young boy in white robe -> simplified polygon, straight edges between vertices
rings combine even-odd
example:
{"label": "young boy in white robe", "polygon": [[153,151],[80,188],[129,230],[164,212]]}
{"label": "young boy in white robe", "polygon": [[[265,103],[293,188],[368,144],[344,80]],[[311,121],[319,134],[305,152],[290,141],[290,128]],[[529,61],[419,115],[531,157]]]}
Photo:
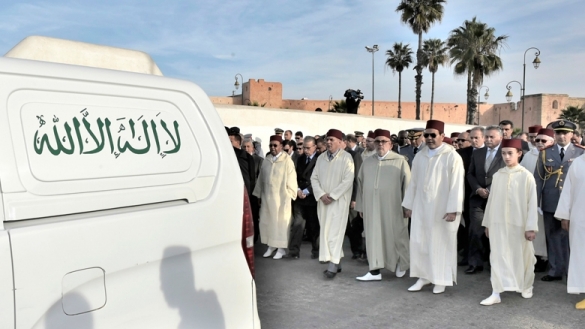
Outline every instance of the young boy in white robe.
{"label": "young boy in white robe", "polygon": [[536,261],[533,244],[538,228],[536,184],[532,173],[519,164],[522,145],[520,139],[502,140],[501,151],[506,167],[499,170],[494,176],[482,225],[486,228],[486,234],[489,238],[491,250],[490,258],[491,268],[491,280],[493,291],[492,295],[482,301],[481,305],[489,306],[501,302],[500,293],[506,291],[520,292],[523,298],[529,298],[533,297],[534,267]]}

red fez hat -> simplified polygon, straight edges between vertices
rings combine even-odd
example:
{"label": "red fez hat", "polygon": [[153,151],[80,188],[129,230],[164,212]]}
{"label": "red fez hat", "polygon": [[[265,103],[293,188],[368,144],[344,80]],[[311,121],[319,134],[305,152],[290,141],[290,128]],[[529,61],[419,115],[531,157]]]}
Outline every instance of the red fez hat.
{"label": "red fez hat", "polygon": [[461,134],[458,132],[453,132],[452,134],[451,132],[450,138],[456,138]]}
{"label": "red fez hat", "polygon": [[368,133],[367,138],[375,138],[375,136],[374,132],[370,130]]}
{"label": "red fez hat", "polygon": [[522,140],[520,139],[503,139],[501,143],[501,148],[514,148],[522,150]]}
{"label": "red fez hat", "polygon": [[533,125],[535,126],[530,126],[528,129],[530,134],[531,133],[538,133],[541,128],[542,130],[542,126],[538,125]]}
{"label": "red fez hat", "polygon": [[428,120],[425,129],[434,129],[438,130],[440,134],[444,133],[444,122],[437,120]]}
{"label": "red fez hat", "polygon": [[282,136],[280,135],[274,135],[270,136],[270,141],[277,141],[281,143],[282,143]]}
{"label": "red fez hat", "polygon": [[391,139],[391,136],[390,131],[382,129],[376,129],[374,133],[375,137],[373,138],[380,137],[386,137],[390,139]]}
{"label": "red fez hat", "polygon": [[554,138],[554,130],[546,128],[542,128],[538,131],[538,135],[545,135]]}
{"label": "red fez hat", "polygon": [[334,137],[340,139],[338,140],[343,140],[343,133],[340,131],[336,129],[330,129],[327,133],[327,137]]}
{"label": "red fez hat", "polygon": [[453,140],[452,139],[448,137],[444,137],[443,142],[444,143],[450,144],[450,146],[453,142]]}

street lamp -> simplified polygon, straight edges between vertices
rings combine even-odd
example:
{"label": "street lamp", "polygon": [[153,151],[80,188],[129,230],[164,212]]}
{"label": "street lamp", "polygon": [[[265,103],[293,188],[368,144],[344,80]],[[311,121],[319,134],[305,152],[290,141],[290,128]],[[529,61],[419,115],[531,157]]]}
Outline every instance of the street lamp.
{"label": "street lamp", "polygon": [[374,116],[374,53],[378,51],[379,50],[378,45],[373,45],[373,47],[371,48],[367,46],[365,46],[366,50],[371,53],[372,53],[372,116]]}
{"label": "street lamp", "polygon": [[[506,86],[507,90],[508,90],[505,97],[506,97],[507,102],[511,103],[513,98],[513,95],[511,91],[512,86],[511,88],[510,84],[514,82],[519,84],[520,87],[522,91],[524,90],[523,86],[519,81],[513,80],[514,81],[510,81]],[[524,109],[522,109],[522,124],[524,121]],[[522,131],[524,131],[523,126],[522,127]]]}
{"label": "street lamp", "polygon": [[243,86],[244,81],[243,76],[239,73],[238,72],[235,76],[235,81],[234,86],[237,91],[240,85],[238,79],[238,75],[239,75],[242,81],[242,94],[241,92],[242,104],[240,105],[244,105]]}
{"label": "street lamp", "polygon": [[477,104],[478,108],[478,116],[477,125],[479,125],[480,119],[480,93],[482,88],[486,88],[487,89],[485,95],[484,94],[484,98],[486,101],[489,97],[489,87],[485,86],[481,86],[478,90],[478,100]]}
{"label": "street lamp", "polygon": [[525,97],[525,85],[526,63],[526,55],[528,51],[532,49],[536,51],[535,56],[536,56],[532,63],[535,69],[538,69],[541,63],[539,58],[540,52],[539,48],[534,47],[530,47],[525,51],[524,56],[523,68],[522,97],[522,132],[524,132],[524,119]]}

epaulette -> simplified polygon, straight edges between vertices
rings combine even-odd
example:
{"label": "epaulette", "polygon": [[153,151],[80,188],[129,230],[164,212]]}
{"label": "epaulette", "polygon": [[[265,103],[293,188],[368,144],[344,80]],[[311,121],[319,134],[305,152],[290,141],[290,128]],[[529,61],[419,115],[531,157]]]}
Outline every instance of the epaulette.
{"label": "epaulette", "polygon": [[573,146],[574,146],[581,149],[585,150],[585,146],[578,144],[573,144]]}
{"label": "epaulette", "polygon": [[550,145],[542,149],[541,151],[543,151],[550,148],[554,146],[556,144],[551,144],[553,145]]}

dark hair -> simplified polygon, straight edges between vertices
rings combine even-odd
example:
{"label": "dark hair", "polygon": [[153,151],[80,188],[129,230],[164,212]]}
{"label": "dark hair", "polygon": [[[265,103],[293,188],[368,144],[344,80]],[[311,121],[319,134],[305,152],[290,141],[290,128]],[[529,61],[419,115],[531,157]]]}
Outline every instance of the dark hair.
{"label": "dark hair", "polygon": [[514,125],[512,121],[508,120],[502,120],[499,124],[499,126],[506,125],[510,125],[512,129],[513,127],[514,129]]}
{"label": "dark hair", "polygon": [[320,112],[322,112],[322,109],[318,107],[318,108],[315,109],[315,111]]}
{"label": "dark hair", "polygon": [[295,136],[305,137],[304,136],[303,134],[302,131],[298,131],[295,133]]}
{"label": "dark hair", "polygon": [[241,135],[237,134],[234,134],[229,136],[234,136],[234,139],[240,144],[242,144],[242,139]]}
{"label": "dark hair", "polygon": [[290,133],[292,136],[292,130],[286,130],[285,133]]}
{"label": "dark hair", "polygon": [[349,142],[353,143],[357,143],[357,138],[352,134],[348,134],[346,137],[348,141]]}
{"label": "dark hair", "polygon": [[287,145],[288,144],[292,149],[296,149],[296,142],[293,140],[287,140],[289,141],[283,140],[283,146]]}

